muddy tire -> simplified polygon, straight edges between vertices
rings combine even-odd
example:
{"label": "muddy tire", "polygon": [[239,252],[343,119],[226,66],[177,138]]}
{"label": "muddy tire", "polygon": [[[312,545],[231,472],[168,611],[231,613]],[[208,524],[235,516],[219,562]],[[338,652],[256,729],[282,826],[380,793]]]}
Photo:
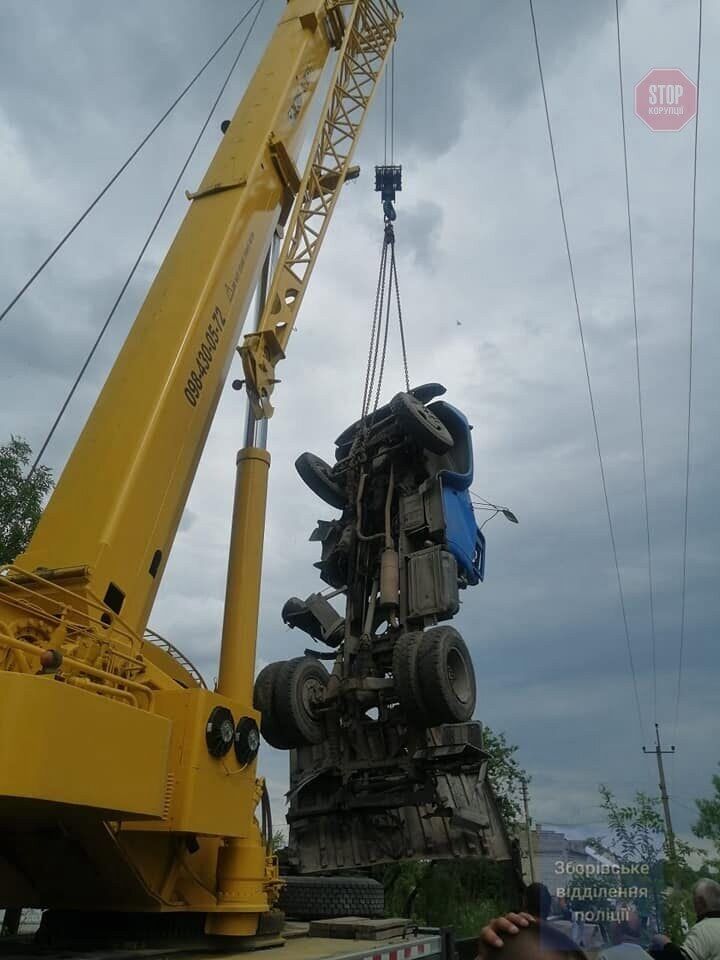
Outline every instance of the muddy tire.
{"label": "muddy tire", "polygon": [[343,489],[333,476],[331,466],[319,457],[309,452],[305,452],[299,456],[295,462],[297,472],[310,489],[326,503],[334,508],[342,510],[346,505],[347,499]]}
{"label": "muddy tire", "polygon": [[299,920],[326,919],[347,916],[370,918],[382,918],[384,914],[384,890],[382,884],[370,878],[358,877],[291,877],[284,878],[285,885],[280,895],[278,906],[288,918]]}
{"label": "muddy tire", "polygon": [[278,749],[286,750],[292,748],[292,743],[288,741],[287,735],[278,723],[274,703],[274,693],[280,671],[284,666],[284,662],[274,662],[263,668],[256,679],[254,687],[253,707],[261,713],[260,731],[263,737],[270,745]]}
{"label": "muddy tire", "polygon": [[420,644],[424,635],[421,631],[404,634],[397,639],[393,652],[393,672],[398,699],[402,708],[409,720],[426,725],[426,706],[419,679],[417,659]]}
{"label": "muddy tire", "polygon": [[274,721],[291,747],[299,747],[310,744],[320,743],[324,738],[324,730],[322,722],[318,719],[313,708],[328,683],[328,673],[323,664],[311,657],[299,657],[285,662],[278,674],[274,694]]}
{"label": "muddy tire", "polygon": [[453,440],[451,434],[439,418],[419,400],[411,394],[401,393],[396,395],[390,403],[390,407],[398,422],[407,434],[425,449],[438,454],[443,454],[453,447]]}
{"label": "muddy tire", "polygon": [[453,627],[439,625],[424,632],[417,654],[417,671],[429,727],[445,723],[466,722],[472,718],[476,703],[476,688],[474,668],[470,654],[462,637]]}

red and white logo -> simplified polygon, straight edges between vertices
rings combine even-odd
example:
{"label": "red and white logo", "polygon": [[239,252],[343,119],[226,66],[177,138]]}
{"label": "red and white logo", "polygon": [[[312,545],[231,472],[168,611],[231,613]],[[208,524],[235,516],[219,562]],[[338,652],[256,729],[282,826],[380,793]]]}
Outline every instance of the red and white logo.
{"label": "red and white logo", "polygon": [[697,109],[697,85],[680,69],[656,68],[649,71],[635,87],[635,113],[652,131],[676,131],[681,129],[695,117]]}

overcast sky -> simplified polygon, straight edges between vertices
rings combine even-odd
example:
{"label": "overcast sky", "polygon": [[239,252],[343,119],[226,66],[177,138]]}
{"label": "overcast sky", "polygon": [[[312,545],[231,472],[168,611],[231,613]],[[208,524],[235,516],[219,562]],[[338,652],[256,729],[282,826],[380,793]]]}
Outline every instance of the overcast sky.
{"label": "overcast sky", "polygon": [[[506,733],[532,777],[532,815],[542,823],[582,823],[597,819],[599,781],[626,799],[635,788],[656,791],[655,761],[640,750],[652,741],[654,719],[678,751],[668,770],[676,827],[688,832],[693,798],[707,793],[720,756],[718,624],[718,365],[720,360],[718,243],[720,139],[715,121],[720,90],[720,7],[706,3],[698,175],[697,266],[686,639],[679,727],[674,731],[679,635],[687,397],[693,123],[678,133],[652,133],[632,114],[632,87],[653,66],[696,70],[697,0],[625,0],[621,8],[656,616],[657,710],[654,714],[647,568],[613,0],[536,0],[537,18],[642,706],[643,731],[637,718],[526,0],[408,0],[397,52],[396,158],[404,166],[405,188],[398,204],[398,255],[412,382],[440,380],[474,425],[475,491],[516,511],[519,527],[496,518],[488,527],[487,582],[465,594],[457,624],[472,649],[478,680],[477,718]],[[91,0],[0,0],[0,309],[196,70],[246,6],[236,0],[156,0],[121,4]],[[358,414],[383,223],[370,171],[382,157],[382,105],[379,101],[356,156],[365,174],[343,193],[290,346],[269,434],[272,462],[258,665],[302,652],[303,635],[286,631],[279,614],[285,598],[317,590],[317,545],[307,541],[316,519],[332,515],[296,476],[292,462],[305,448],[331,459],[334,437]],[[97,210],[0,327],[1,438],[21,433],[37,448],[163,202],[232,58],[228,48]],[[215,420],[150,623],[214,677],[218,654],[235,458],[244,420],[243,400],[227,387]],[[257,30],[168,214],[48,452],[47,461],[59,474],[186,207],[184,189],[195,189],[284,3],[267,0]],[[265,747],[262,762],[278,812],[286,785],[285,758]],[[385,378],[387,396],[402,386],[397,349]]]}

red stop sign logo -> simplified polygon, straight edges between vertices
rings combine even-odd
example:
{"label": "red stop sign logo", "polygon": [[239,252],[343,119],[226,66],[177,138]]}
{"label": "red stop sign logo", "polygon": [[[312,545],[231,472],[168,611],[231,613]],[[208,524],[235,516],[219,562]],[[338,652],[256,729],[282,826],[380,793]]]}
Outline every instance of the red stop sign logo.
{"label": "red stop sign logo", "polygon": [[697,109],[697,85],[680,69],[656,68],[647,73],[635,87],[635,114],[653,131],[676,131],[681,129],[695,117]]}

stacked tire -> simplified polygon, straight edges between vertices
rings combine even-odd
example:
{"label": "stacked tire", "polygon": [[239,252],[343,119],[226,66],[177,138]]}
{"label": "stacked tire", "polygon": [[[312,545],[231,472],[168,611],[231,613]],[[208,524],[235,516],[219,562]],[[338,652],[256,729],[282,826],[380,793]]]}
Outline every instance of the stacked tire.
{"label": "stacked tire", "polygon": [[370,918],[380,918],[384,916],[384,888],[378,881],[364,877],[291,877],[284,878],[285,885],[280,895],[278,906],[288,918],[297,920],[328,919],[348,916]]}
{"label": "stacked tire", "polygon": [[398,700],[409,721],[419,726],[432,727],[447,723],[466,722],[472,718],[476,704],[476,687],[473,663],[468,649],[461,635],[451,626],[439,626],[423,631],[417,631],[404,634],[397,640],[393,653],[393,672]]}

